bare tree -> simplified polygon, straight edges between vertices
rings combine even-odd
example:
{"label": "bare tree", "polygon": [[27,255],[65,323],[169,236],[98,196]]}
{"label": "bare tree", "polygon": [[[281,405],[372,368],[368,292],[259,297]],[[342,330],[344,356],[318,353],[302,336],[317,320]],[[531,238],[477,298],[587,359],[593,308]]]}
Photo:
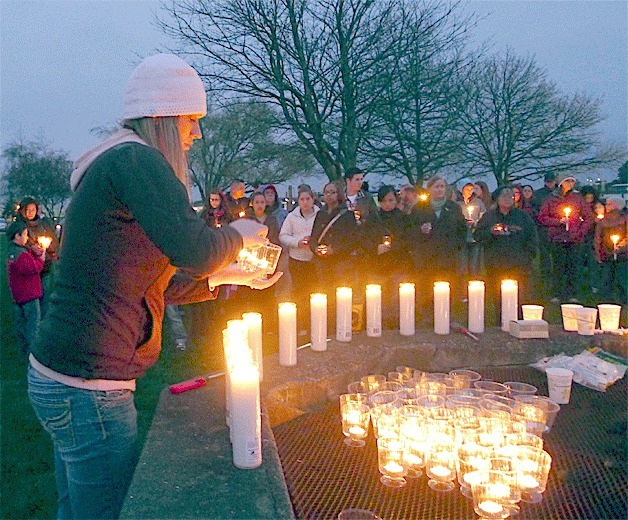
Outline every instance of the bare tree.
{"label": "bare tree", "polygon": [[385,85],[381,83],[382,72],[392,65],[404,23],[395,0],[173,0],[169,10],[173,21],[161,21],[162,28],[181,43],[182,50],[196,58],[196,65],[212,89],[270,102],[279,108],[286,123],[309,153],[313,156],[330,179],[337,178],[348,168],[356,165],[359,152],[373,125],[373,108],[379,101]]}
{"label": "bare tree", "polygon": [[211,189],[224,187],[234,179],[240,178],[252,185],[281,182],[295,175],[309,170],[313,164],[312,158],[292,136],[288,139],[285,132],[278,128],[277,118],[268,105],[251,102],[230,105],[227,109],[211,112],[200,121],[203,137],[195,143],[189,154],[190,170],[193,182],[197,185],[204,201]]}
{"label": "bare tree", "polygon": [[32,196],[40,202],[49,217],[59,217],[63,212],[65,206],[71,196],[70,183],[70,177],[73,163],[69,160],[67,152],[54,150],[42,141],[23,142],[19,141],[9,145],[1,152],[4,160],[3,183],[7,197],[11,201],[16,202],[26,195]]}
{"label": "bare tree", "polygon": [[499,186],[525,179],[535,180],[549,171],[557,173],[568,171],[575,173],[594,167],[613,164],[625,157],[625,152],[617,147],[599,148],[596,125],[602,120],[599,101],[582,94],[562,95],[532,58],[521,58],[508,51],[502,55],[497,55],[480,63],[469,76],[467,83],[467,109],[462,115],[463,123],[469,138],[462,149],[476,174],[493,174]]}
{"label": "bare tree", "polygon": [[464,50],[467,34],[474,24],[473,16],[457,16],[459,3],[448,4],[440,2],[424,1],[405,5],[407,22],[398,50],[395,67],[390,70],[378,116],[379,125],[369,140],[368,153],[379,169],[389,174],[405,177],[412,185],[444,169],[460,164],[464,160],[459,152],[461,139],[465,136],[461,130],[459,115],[464,97],[457,79],[460,70],[466,70],[471,59],[478,57],[466,54]]}

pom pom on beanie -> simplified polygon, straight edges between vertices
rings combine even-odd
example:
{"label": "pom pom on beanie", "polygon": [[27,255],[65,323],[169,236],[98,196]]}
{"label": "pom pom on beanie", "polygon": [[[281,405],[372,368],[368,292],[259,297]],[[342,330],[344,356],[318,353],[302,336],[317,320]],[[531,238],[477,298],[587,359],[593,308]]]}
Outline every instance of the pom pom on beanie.
{"label": "pom pom on beanie", "polygon": [[128,80],[124,96],[124,107],[123,120],[134,119],[144,117],[174,116],[200,114],[204,116],[207,112],[206,95],[202,81],[195,70],[182,59],[172,54],[156,54],[145,59],[135,68]]}

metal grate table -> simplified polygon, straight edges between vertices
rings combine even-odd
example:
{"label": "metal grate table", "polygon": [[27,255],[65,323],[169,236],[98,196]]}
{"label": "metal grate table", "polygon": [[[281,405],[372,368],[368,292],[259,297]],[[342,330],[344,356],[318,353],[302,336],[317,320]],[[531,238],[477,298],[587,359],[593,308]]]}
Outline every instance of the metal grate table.
{"label": "metal grate table", "polygon": [[[333,403],[273,428],[288,488],[297,518],[312,519],[334,519],[343,509],[356,508],[371,510],[384,519],[476,519],[471,500],[465,498],[458,490],[443,494],[430,490],[425,474],[418,479],[408,479],[408,484],[403,489],[389,489],[379,482],[376,444],[371,433],[364,448],[351,448],[344,445],[338,404]],[[557,519],[628,519],[628,483],[626,467],[626,383],[625,378],[602,393],[574,384],[570,403],[562,406],[552,429],[545,437],[545,448],[554,459],[543,501],[539,504],[521,504],[520,520]],[[539,387],[539,395],[547,395],[546,375],[527,366],[478,370],[486,380],[527,382]]]}

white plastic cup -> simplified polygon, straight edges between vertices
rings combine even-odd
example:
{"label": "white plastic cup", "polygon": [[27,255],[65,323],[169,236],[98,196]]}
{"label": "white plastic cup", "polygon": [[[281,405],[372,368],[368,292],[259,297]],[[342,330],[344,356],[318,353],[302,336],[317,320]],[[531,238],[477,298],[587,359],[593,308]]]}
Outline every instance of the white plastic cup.
{"label": "white plastic cup", "polygon": [[598,309],[594,308],[590,308],[585,307],[576,309],[577,326],[578,334],[581,335],[590,336],[594,335],[595,327],[597,316]]}
{"label": "white plastic cup", "polygon": [[576,309],[584,307],[578,304],[562,304],[561,309],[563,322],[563,326],[565,331],[577,331],[578,329],[576,314]]}
{"label": "white plastic cup", "polygon": [[620,324],[621,306],[612,304],[598,304],[599,315],[600,321],[600,326],[601,330],[607,331],[618,330]]}
{"label": "white plastic cup", "polygon": [[549,396],[550,400],[558,404],[569,404],[573,375],[573,371],[567,369],[555,367],[548,367],[546,370],[548,381]]}
{"label": "white plastic cup", "polygon": [[523,318],[524,321],[539,320],[543,320],[543,315],[544,307],[539,305],[521,305]]}

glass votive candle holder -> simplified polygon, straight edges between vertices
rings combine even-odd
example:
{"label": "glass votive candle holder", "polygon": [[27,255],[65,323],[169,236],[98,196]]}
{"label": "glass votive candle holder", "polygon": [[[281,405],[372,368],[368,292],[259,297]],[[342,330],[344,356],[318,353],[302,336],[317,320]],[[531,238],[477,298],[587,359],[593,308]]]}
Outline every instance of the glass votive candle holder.
{"label": "glass votive candle holder", "polygon": [[457,391],[455,395],[472,397],[475,398],[479,399],[485,395],[490,393],[492,393],[487,391],[474,388],[465,388],[467,389],[462,389],[458,391]]}
{"label": "glass votive candle holder", "polygon": [[386,382],[386,377],[383,375],[376,374],[378,375],[369,375],[362,377],[360,381],[365,383],[368,387],[368,392],[373,392],[377,391],[382,384]]}
{"label": "glass votive candle holder", "polygon": [[476,381],[481,380],[482,376],[478,372],[466,369],[457,369],[449,371],[449,375],[455,378],[457,377],[466,378],[470,380],[470,387]]}
{"label": "glass votive candle holder", "polygon": [[475,443],[464,443],[459,446],[456,464],[457,477],[461,493],[468,498],[472,498],[472,493],[471,486],[482,481],[482,472],[488,472],[488,462],[492,454],[492,450]]}
{"label": "glass votive candle holder", "polygon": [[345,404],[360,404],[369,405],[368,400],[368,395],[361,393],[348,393],[346,394],[341,394],[339,397],[341,409]]}
{"label": "glass votive candle holder", "polygon": [[432,443],[426,456],[426,474],[431,478],[428,482],[429,487],[434,491],[443,492],[451,491],[454,487],[453,481],[456,477],[456,448],[453,442],[447,443]]}
{"label": "glass votive candle holder", "polygon": [[509,389],[503,384],[497,382],[481,380],[473,383],[474,388],[483,391],[488,392],[499,395],[506,395]]}
{"label": "glass votive candle holder", "polygon": [[374,407],[394,402],[398,398],[397,394],[393,391],[389,390],[381,390],[370,394],[369,399],[369,403]]}
{"label": "glass votive candle holder", "polygon": [[539,503],[542,499],[542,495],[546,488],[547,482],[552,460],[550,455],[543,449],[525,446],[520,446],[514,458],[514,462],[517,472],[518,484],[521,490],[521,501],[529,503]]}
{"label": "glass votive candle holder", "polygon": [[479,405],[482,410],[500,410],[505,412],[511,415],[517,401],[509,398],[504,395],[494,394],[485,394],[480,400]]}
{"label": "glass votive candle holder", "polygon": [[539,305],[531,305],[527,304],[521,306],[523,319],[524,321],[541,320],[543,319],[543,315],[544,307]]}
{"label": "glass votive candle holder", "polygon": [[480,397],[469,396],[464,394],[456,393],[457,394],[448,395],[446,398],[446,406],[450,407],[461,406],[468,406],[479,407]]}
{"label": "glass votive candle holder", "polygon": [[258,250],[258,267],[264,270],[264,275],[268,277],[273,275],[277,267],[282,250],[280,246],[269,242],[260,248]]}
{"label": "glass votive candle holder", "polygon": [[365,383],[361,381],[355,381],[353,382],[348,384],[347,388],[349,393],[369,394],[369,386]]}
{"label": "glass votive candle holder", "polygon": [[[544,445],[543,437],[532,433],[524,432],[520,433],[511,433],[506,436],[506,446],[528,446],[542,449]],[[512,454],[508,456],[513,456]]]}
{"label": "glass votive candle holder", "polygon": [[415,388],[420,396],[431,395],[436,395],[445,397],[447,394],[447,392],[445,384],[439,381],[435,381],[426,379],[422,379],[416,383]]}
{"label": "glass votive candle holder", "polygon": [[546,431],[548,403],[547,401],[540,400],[534,403],[516,401],[516,405],[513,411],[514,414],[522,419],[525,423],[526,431],[540,436]]}
{"label": "glass votive candle holder", "polygon": [[445,397],[441,395],[423,395],[416,399],[416,404],[421,410],[423,417],[428,418],[432,417],[433,414],[436,409],[441,408],[445,406]]}
{"label": "glass votive candle holder", "polygon": [[364,439],[368,436],[369,412],[369,408],[366,404],[346,403],[341,409],[342,423],[342,432],[345,437],[344,441],[347,446],[354,447],[361,447],[365,445]]}
{"label": "glass votive candle holder", "polygon": [[406,366],[395,366],[395,371],[401,374],[405,381],[413,378],[416,371],[414,368]]}
{"label": "glass votive candle holder", "polygon": [[510,508],[504,496],[506,493],[504,489],[505,484],[491,482],[486,480],[482,480],[471,485],[474,509],[481,519],[492,520],[504,519],[510,517]]}
{"label": "glass votive candle holder", "polygon": [[502,383],[508,388],[508,397],[513,398],[517,395],[535,395],[538,391],[537,387],[527,383],[510,381]]}
{"label": "glass votive candle holder", "polygon": [[397,438],[380,437],[377,441],[378,455],[378,467],[381,474],[380,482],[388,487],[397,488],[405,486],[407,482],[404,477],[407,475],[408,469],[407,461],[404,456],[405,444],[401,439]]}
{"label": "glass votive candle holder", "polygon": [[495,476],[501,486],[501,493],[503,493],[504,501],[508,505],[510,516],[516,515],[519,511],[518,501],[521,502],[521,491],[518,482],[518,474],[515,466],[517,461],[512,457],[495,456],[490,458],[488,462],[489,470],[489,480],[494,472],[498,473]]}
{"label": "glass votive candle holder", "polygon": [[399,419],[392,409],[385,405],[385,411],[378,416],[377,421],[377,439],[386,438],[398,438],[400,430],[400,423]]}
{"label": "glass votive candle holder", "polygon": [[550,431],[552,427],[560,409],[560,405],[549,399],[550,398],[545,396],[529,395],[514,396],[514,400],[521,402],[536,403],[542,401],[547,402],[547,411],[546,432]]}
{"label": "glass votive candle holder", "polygon": [[378,389],[378,391],[391,391],[396,393],[404,389],[405,388],[403,384],[401,382],[397,381],[385,381]]}

